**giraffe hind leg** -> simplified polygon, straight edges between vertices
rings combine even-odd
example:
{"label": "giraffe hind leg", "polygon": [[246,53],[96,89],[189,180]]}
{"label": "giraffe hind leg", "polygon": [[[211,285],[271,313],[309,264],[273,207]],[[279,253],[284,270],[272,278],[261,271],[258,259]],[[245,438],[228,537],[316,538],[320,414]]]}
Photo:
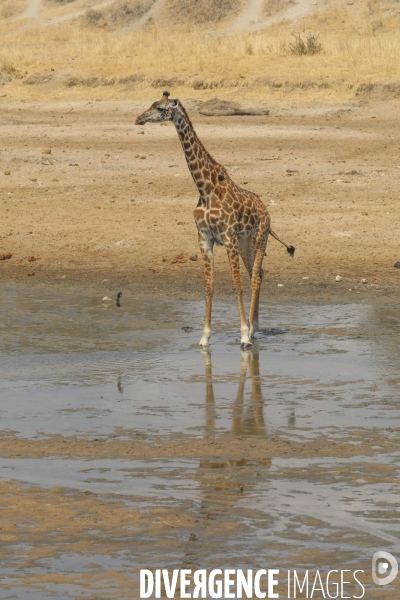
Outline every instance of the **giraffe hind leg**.
{"label": "giraffe hind leg", "polygon": [[252,275],[252,271],[254,259],[252,248],[251,239],[249,238],[239,238],[238,243],[238,250],[241,258],[251,280]]}
{"label": "giraffe hind leg", "polygon": [[[239,241],[239,252],[250,278],[250,283],[252,282],[253,270],[255,255],[255,248],[256,238],[246,238]],[[259,325],[259,307],[260,287],[257,288],[254,312],[254,315],[252,323],[252,328],[250,325],[250,339],[254,339],[254,334],[258,331]],[[261,268],[260,275],[262,281],[263,276],[263,272]]]}
{"label": "giraffe hind leg", "polygon": [[[250,238],[246,238],[239,240],[239,252],[250,278],[250,283],[253,289],[252,283],[253,271],[256,250],[257,236]],[[252,327],[249,319],[250,334],[250,338],[254,340],[254,334],[258,331],[259,323],[259,305],[260,287],[257,287],[256,293],[254,311],[254,316],[252,322]],[[260,274],[261,280],[263,276],[263,272],[261,268]]]}
{"label": "giraffe hind leg", "polygon": [[232,283],[237,299],[241,325],[241,344],[243,348],[250,347],[252,344],[249,335],[249,329],[246,318],[243,301],[243,289],[240,271],[240,263],[239,261],[240,257],[237,237],[229,240],[225,244],[231,268],[232,278]]}
{"label": "giraffe hind leg", "polygon": [[253,339],[258,329],[260,291],[263,274],[262,264],[265,253],[268,237],[268,230],[259,231],[254,243],[255,249],[254,256],[254,260],[252,268],[252,273],[251,284],[252,290],[249,314],[249,319],[250,337]]}

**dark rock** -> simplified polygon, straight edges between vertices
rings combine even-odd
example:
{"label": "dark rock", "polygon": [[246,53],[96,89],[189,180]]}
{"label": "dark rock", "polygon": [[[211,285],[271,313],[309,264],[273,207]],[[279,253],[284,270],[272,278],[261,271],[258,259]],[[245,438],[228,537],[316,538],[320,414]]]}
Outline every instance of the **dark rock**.
{"label": "dark rock", "polygon": [[217,97],[208,101],[199,103],[197,109],[199,113],[208,116],[240,116],[263,115],[268,115],[270,111],[267,108],[263,107],[242,106],[235,102],[220,100]]}
{"label": "dark rock", "polygon": [[45,72],[36,72],[27,77],[23,83],[26,85],[38,85],[47,83],[53,79],[53,75],[51,73]]}
{"label": "dark rock", "polygon": [[3,87],[12,81],[12,78],[10,74],[2,72],[1,74],[0,72],[0,87]]}
{"label": "dark rock", "polygon": [[396,82],[379,82],[375,83],[360,83],[356,89],[356,95],[369,95],[378,98],[386,99],[390,97],[391,98],[400,98],[400,83]]}
{"label": "dark rock", "polygon": [[151,83],[152,87],[157,88],[161,88],[159,87],[166,88],[171,88],[178,87],[184,85],[185,85],[185,80],[179,77],[159,77],[154,79]]}

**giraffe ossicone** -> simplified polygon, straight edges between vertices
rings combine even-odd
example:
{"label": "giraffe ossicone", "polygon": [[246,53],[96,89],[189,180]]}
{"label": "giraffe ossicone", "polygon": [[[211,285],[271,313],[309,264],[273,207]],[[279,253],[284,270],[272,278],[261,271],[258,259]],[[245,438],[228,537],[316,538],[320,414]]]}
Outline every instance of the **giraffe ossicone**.
{"label": "giraffe ossicone", "polygon": [[[208,153],[196,133],[185,109],[178,99],[170,99],[170,93],[165,91],[160,100],[153,103],[150,108],[136,118],[136,125],[143,125],[149,122],[159,122],[172,121],[178,133],[189,170],[199,193],[199,199],[193,214],[198,232],[199,245],[204,260],[206,303],[205,318],[203,332],[200,342],[200,346],[208,346],[211,333],[211,317],[214,286],[213,267],[213,248],[215,244],[225,246],[230,264],[232,276],[232,283],[237,297],[241,326],[241,343],[243,347],[251,347],[258,324],[260,288],[263,276],[262,265],[269,233],[285,246],[291,256],[294,252],[294,247],[283,243],[270,228],[271,219],[267,208],[255,193],[241,188],[233,182],[225,168]],[[248,323],[246,319],[242,296],[243,288],[240,270],[240,257],[251,279],[251,296]]]}

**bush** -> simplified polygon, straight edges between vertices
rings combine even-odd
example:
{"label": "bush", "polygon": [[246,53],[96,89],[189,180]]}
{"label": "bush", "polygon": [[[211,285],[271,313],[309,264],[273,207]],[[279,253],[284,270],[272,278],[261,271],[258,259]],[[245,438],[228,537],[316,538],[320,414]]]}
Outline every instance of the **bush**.
{"label": "bush", "polygon": [[9,2],[5,4],[5,5],[1,7],[0,12],[0,17],[6,19],[12,17],[18,13],[19,11],[18,7],[14,6],[12,2]]}
{"label": "bush", "polygon": [[310,33],[305,34],[304,31],[305,39],[303,39],[300,33],[293,34],[295,41],[289,45],[289,49],[291,54],[299,56],[304,55],[312,55],[320,53],[322,50],[322,45],[318,40],[318,36]]}
{"label": "bush", "polygon": [[102,11],[92,9],[88,9],[82,18],[82,23],[88,27],[93,26],[97,26],[104,27],[105,25],[104,16]]}
{"label": "bush", "polygon": [[167,8],[170,18],[179,23],[188,23],[198,25],[209,23],[217,23],[239,11],[241,4],[241,0],[169,0],[167,4]]}

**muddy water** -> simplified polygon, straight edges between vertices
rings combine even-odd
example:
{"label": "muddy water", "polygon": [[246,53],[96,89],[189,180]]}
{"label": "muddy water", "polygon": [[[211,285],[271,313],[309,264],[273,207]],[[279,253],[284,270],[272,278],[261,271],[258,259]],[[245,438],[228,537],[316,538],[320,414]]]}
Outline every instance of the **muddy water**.
{"label": "muddy water", "polygon": [[[4,586],[0,598],[137,598],[138,568],[231,568],[365,569],[363,582],[371,598],[398,598],[396,584],[378,590],[371,583],[371,557],[378,548],[400,555],[400,526],[398,502],[400,448],[397,441],[400,418],[399,401],[400,315],[394,307],[362,304],[338,305],[262,304],[260,321],[263,327],[252,350],[241,353],[234,300],[215,302],[214,333],[209,352],[200,351],[197,344],[201,333],[202,303],[122,296],[122,307],[102,305],[101,297],[60,285],[51,290],[30,291],[13,286],[0,292],[0,412],[4,455],[0,461],[0,483],[9,486],[0,503],[15,529],[2,543],[0,571]],[[79,517],[63,516],[66,501],[76,504],[85,502],[85,516],[117,503],[119,516],[109,531],[106,517],[92,519],[82,531]],[[34,513],[35,497],[43,491],[57,509],[53,528],[45,533]],[[17,510],[6,498],[21,495],[25,508]],[[88,456],[79,445],[91,442],[99,447]],[[118,442],[132,448],[131,455],[118,453]],[[135,448],[138,439],[143,445],[139,454]]]}

